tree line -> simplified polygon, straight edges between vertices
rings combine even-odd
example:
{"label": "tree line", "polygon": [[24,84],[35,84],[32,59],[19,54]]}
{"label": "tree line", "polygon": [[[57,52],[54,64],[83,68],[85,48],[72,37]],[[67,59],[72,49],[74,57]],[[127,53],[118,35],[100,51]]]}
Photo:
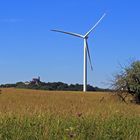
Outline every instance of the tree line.
{"label": "tree line", "polygon": [[[82,91],[83,89],[83,85],[81,84],[68,84],[61,82],[50,82],[46,83],[44,82],[32,83],[32,82],[28,84],[28,85],[23,82],[18,82],[14,84],[4,84],[0,85],[0,88],[20,88],[29,89],[44,90],[52,90],[52,91],[54,90],[58,91],[56,90],[61,91]],[[112,91],[109,89],[104,89],[96,87],[90,86],[92,85],[87,85],[87,90],[90,91]]]}

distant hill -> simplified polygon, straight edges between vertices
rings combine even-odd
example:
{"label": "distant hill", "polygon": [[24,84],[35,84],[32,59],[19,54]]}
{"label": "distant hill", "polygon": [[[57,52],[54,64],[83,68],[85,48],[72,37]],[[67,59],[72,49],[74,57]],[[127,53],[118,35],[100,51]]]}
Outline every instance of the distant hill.
{"label": "distant hill", "polygon": [[[61,82],[51,82],[53,83],[49,82],[47,83],[39,81],[37,82],[18,82],[14,84],[4,84],[0,85],[0,88],[12,88],[10,87],[19,88],[29,89],[44,90],[50,90],[54,91],[52,90],[56,91],[58,90],[59,91],[82,91],[83,89],[83,85],[81,84],[68,84]],[[87,85],[87,90],[90,91],[113,91],[110,89],[103,89],[98,87],[94,87],[90,85]]]}

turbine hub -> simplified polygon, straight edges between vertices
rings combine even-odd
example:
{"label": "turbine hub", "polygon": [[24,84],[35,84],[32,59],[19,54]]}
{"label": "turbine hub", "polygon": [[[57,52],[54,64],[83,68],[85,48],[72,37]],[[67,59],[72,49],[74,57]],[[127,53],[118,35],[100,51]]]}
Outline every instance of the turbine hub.
{"label": "turbine hub", "polygon": [[86,36],[83,38],[87,39],[90,37]]}

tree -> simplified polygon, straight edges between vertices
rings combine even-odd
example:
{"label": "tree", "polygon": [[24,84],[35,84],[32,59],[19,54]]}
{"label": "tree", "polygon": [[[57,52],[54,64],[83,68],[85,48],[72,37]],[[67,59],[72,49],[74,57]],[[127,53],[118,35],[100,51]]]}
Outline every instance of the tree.
{"label": "tree", "polygon": [[123,101],[125,101],[125,97],[129,96],[127,95],[132,95],[134,97],[134,101],[139,104],[140,104],[140,61],[133,61],[130,65],[123,68],[122,70],[119,74],[115,75],[115,79],[113,85],[116,91],[117,91],[117,95],[119,95]]}

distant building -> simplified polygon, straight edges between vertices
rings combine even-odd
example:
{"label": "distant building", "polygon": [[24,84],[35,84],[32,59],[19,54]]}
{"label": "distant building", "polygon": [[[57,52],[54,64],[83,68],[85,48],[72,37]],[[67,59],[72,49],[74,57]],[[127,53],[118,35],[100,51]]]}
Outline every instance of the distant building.
{"label": "distant building", "polygon": [[40,77],[36,78],[33,78],[32,81],[29,82],[27,81],[24,83],[25,85],[34,84],[38,85],[41,81],[40,82]]}
{"label": "distant building", "polygon": [[40,77],[36,78],[33,78],[31,82],[29,83],[36,84],[38,85],[41,81],[40,82]]}
{"label": "distant building", "polygon": [[23,84],[28,85],[31,83],[27,81]]}

